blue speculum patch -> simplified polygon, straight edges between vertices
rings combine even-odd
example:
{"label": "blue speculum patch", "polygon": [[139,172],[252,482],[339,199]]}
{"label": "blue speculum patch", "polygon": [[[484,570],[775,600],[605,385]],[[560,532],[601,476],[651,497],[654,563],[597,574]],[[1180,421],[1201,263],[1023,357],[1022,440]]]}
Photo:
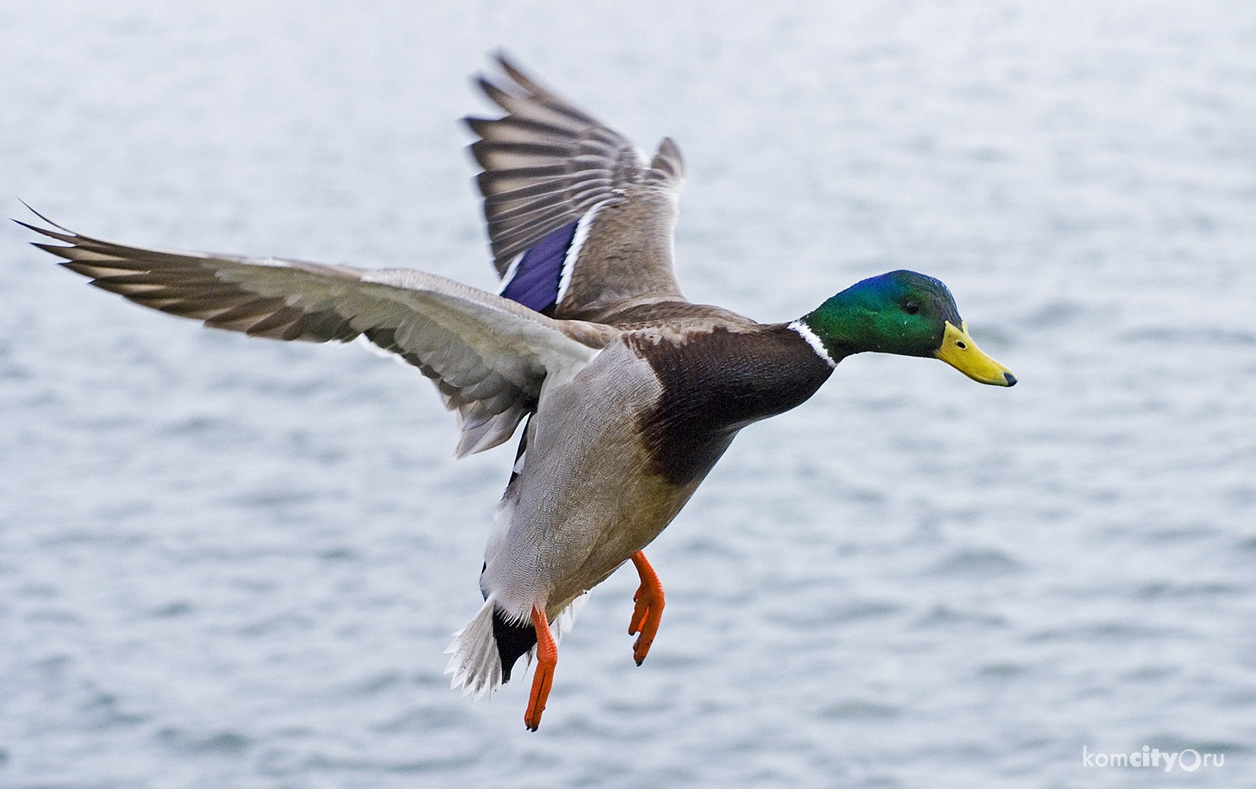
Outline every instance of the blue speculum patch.
{"label": "blue speculum patch", "polygon": [[501,292],[502,296],[535,310],[543,312],[554,306],[557,301],[564,261],[575,235],[578,221],[574,221],[553,231],[524,253],[516,268],[512,277]]}

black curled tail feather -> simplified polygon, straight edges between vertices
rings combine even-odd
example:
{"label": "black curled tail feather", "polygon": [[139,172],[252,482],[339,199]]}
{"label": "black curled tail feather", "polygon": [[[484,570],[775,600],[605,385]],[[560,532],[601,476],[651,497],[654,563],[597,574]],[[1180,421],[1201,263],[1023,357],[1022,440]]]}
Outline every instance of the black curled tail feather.
{"label": "black curled tail feather", "polygon": [[537,643],[537,633],[531,621],[512,622],[495,606],[492,613],[492,632],[501,666],[501,680],[503,684],[509,681],[513,666],[520,657],[530,652]]}

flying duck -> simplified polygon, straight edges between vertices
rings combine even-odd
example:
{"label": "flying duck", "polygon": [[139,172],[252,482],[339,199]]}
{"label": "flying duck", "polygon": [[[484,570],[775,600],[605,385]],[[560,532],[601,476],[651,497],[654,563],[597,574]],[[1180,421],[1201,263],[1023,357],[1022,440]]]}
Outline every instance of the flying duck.
{"label": "flying duck", "polygon": [[1012,387],[1017,379],[974,344],[944,283],[912,271],[894,271],[857,282],[791,323],[762,323],[718,307],[691,303],[683,296],[673,272],[673,234],[685,172],[680,149],[666,138],[650,158],[621,135],[531,79],[505,56],[498,55],[499,77],[478,79],[479,88],[506,114],[498,118],[468,118],[493,260],[504,285],[496,295],[431,274],[127,246],[75,233],[37,214],[46,226],[19,223],[52,240],[35,243],[101,288],[145,306],[253,336],[318,342],[364,340],[403,359],[431,379],[460,424],[459,457],[500,445],[523,427],[515,462],[488,539],[480,581],[485,603],[449,646],[452,684],[477,697],[507,682],[518,658],[527,654],[537,662],[524,720],[528,729],[537,730],[553,682],[559,637],[585,594],[629,561],[641,577],[629,626],[636,664],[646,659],[664,611],[664,590],[643,551],[675,517],[743,426],[803,404],[852,353],[875,352],[940,359],[980,383]]}

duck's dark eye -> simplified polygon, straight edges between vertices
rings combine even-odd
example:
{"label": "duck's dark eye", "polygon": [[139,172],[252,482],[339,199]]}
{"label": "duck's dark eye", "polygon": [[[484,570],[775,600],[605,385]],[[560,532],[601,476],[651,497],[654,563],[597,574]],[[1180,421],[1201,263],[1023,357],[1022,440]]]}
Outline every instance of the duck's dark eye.
{"label": "duck's dark eye", "polygon": [[918,302],[914,300],[906,301],[903,306],[904,311],[913,315],[918,313],[920,309],[920,306]]}

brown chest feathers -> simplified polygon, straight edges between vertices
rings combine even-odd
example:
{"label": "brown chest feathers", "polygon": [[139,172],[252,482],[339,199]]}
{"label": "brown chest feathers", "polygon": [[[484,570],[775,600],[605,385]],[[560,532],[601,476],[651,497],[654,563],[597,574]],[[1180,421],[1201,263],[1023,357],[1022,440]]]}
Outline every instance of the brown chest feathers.
{"label": "brown chest feathers", "polygon": [[810,397],[833,371],[795,331],[783,325],[772,325],[753,332],[732,331],[718,326],[706,331],[691,333],[678,340],[644,332],[627,337],[631,349],[650,364],[664,388],[656,405],[642,414],[639,427],[654,460],[654,471],[679,487],[703,478],[727,448],[738,430],[750,423],[792,409]]}

